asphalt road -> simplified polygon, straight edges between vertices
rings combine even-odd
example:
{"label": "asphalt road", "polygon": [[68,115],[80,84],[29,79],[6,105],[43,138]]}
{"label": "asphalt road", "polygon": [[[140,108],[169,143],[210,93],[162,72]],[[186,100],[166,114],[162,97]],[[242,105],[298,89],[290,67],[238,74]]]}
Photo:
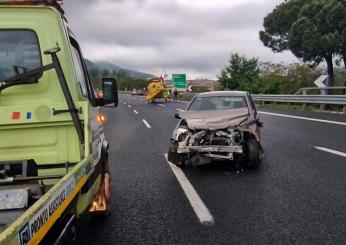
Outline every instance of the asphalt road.
{"label": "asphalt road", "polygon": [[192,208],[189,197],[190,193],[185,194],[179,181],[164,156],[168,149],[170,136],[177,122],[174,116],[176,109],[184,109],[187,104],[180,102],[146,104],[144,97],[121,95],[119,107],[104,109],[108,119],[104,129],[111,146],[110,153],[111,172],[113,183],[112,215],[101,221],[82,220],[79,225],[78,244],[346,244],[346,115],[276,110],[261,110],[260,115],[264,123],[263,140],[266,155],[259,170],[238,172],[231,164],[216,164],[193,168],[189,167],[182,171],[187,181],[192,187],[213,220],[207,224],[202,224],[197,215],[200,211]]}

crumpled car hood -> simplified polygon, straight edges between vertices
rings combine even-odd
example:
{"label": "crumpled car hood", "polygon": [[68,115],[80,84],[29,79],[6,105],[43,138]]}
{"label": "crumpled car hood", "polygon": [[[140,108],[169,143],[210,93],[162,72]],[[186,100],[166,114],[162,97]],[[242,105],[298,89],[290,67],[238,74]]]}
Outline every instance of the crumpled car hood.
{"label": "crumpled car hood", "polygon": [[249,115],[248,108],[240,108],[238,109],[219,110],[205,111],[184,111],[179,113],[179,116],[186,121],[189,129],[194,130],[200,130],[207,129],[212,130],[223,129],[229,127],[238,125],[247,119],[248,119]]}

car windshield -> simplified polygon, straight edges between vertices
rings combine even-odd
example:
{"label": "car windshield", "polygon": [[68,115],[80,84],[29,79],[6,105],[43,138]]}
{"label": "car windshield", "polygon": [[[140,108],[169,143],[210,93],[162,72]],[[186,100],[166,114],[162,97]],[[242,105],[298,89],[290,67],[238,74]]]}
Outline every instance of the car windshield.
{"label": "car windshield", "polygon": [[244,96],[214,96],[212,97],[198,97],[194,99],[190,106],[188,110],[191,111],[197,111],[212,110],[233,109],[248,107],[247,106],[246,100]]}
{"label": "car windshield", "polygon": [[41,60],[37,36],[36,36],[34,32],[29,30],[0,30],[0,81],[5,80],[13,76],[24,72],[41,66]]}

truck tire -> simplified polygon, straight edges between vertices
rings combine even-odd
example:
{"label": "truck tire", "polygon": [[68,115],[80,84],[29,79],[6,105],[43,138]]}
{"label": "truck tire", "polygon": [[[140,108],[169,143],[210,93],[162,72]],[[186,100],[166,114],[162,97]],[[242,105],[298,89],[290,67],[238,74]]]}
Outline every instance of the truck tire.
{"label": "truck tire", "polygon": [[255,138],[251,137],[250,137],[247,142],[246,151],[246,166],[250,169],[256,169],[259,167],[260,159],[260,152],[258,143]]}

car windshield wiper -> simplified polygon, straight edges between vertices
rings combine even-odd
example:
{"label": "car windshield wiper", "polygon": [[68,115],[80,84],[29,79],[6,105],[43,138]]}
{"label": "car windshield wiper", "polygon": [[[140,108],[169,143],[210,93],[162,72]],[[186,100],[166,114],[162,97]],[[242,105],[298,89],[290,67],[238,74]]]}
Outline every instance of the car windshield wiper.
{"label": "car windshield wiper", "polygon": [[0,92],[5,89],[12,86],[18,85],[33,84],[38,82],[35,78],[37,77],[36,76],[47,70],[53,69],[54,67],[54,65],[53,64],[49,64],[38,68],[23,72],[23,73],[15,75],[5,80],[0,82]]}
{"label": "car windshield wiper", "polygon": [[30,68],[22,66],[14,65],[12,66],[14,71],[16,75],[19,75],[20,74],[28,71],[31,70]]}

